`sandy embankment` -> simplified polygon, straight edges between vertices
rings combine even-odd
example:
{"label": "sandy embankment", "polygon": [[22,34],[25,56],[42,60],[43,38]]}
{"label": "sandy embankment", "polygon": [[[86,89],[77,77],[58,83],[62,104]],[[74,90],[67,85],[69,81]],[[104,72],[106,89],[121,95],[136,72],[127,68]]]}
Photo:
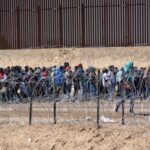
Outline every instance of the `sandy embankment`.
{"label": "sandy embankment", "polygon": [[108,65],[112,64],[119,67],[123,66],[128,60],[130,60],[134,61],[135,65],[139,66],[146,66],[150,65],[150,47],[122,47],[124,48],[119,47],[115,47],[113,48],[70,48],[50,49],[45,49],[35,50],[37,49],[29,50],[30,49],[24,50],[1,50],[0,53],[0,60],[1,64],[0,65],[3,67],[15,65],[19,65],[23,66],[27,65],[32,66],[44,66],[61,65],[66,61],[70,62],[71,66],[73,66],[79,63],[83,63],[85,67],[92,65],[99,68],[107,67]]}
{"label": "sandy embankment", "polygon": [[131,126],[108,125],[103,127],[100,130],[93,126],[69,126],[55,125],[50,126],[48,125],[46,126],[32,126],[1,128],[0,131],[0,150],[22,150],[26,149],[35,150],[150,150],[150,128],[139,127]]}

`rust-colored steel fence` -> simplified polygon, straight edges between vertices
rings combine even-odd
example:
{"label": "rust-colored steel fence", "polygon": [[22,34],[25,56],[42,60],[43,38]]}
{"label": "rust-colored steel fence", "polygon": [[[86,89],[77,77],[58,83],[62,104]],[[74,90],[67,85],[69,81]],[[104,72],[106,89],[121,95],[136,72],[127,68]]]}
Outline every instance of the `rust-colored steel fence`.
{"label": "rust-colored steel fence", "polygon": [[0,0],[0,49],[9,49],[32,48],[62,47],[90,47],[113,46],[128,46],[149,45],[150,41],[150,0]]}

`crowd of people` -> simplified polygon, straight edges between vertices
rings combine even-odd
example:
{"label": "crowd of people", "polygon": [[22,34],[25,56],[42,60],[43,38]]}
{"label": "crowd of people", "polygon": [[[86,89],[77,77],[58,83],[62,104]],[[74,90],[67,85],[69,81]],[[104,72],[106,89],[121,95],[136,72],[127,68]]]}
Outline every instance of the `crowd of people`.
{"label": "crowd of people", "polygon": [[52,99],[58,99],[64,97],[67,99],[72,99],[74,101],[79,98],[84,101],[93,99],[97,97],[108,100],[114,100],[115,98],[134,99],[145,99],[149,98],[150,94],[150,68],[138,68],[134,66],[133,62],[129,61],[123,68],[118,68],[112,65],[107,68],[100,69],[90,66],[85,69],[82,64],[78,64],[73,69],[69,64],[69,62],[65,62],[62,66],[42,67],[44,68],[37,67],[33,68],[26,65],[23,69],[21,66],[16,66],[4,68],[0,68],[0,101],[6,102],[11,101],[22,101],[23,99],[30,98],[35,99],[39,97],[48,97]]}

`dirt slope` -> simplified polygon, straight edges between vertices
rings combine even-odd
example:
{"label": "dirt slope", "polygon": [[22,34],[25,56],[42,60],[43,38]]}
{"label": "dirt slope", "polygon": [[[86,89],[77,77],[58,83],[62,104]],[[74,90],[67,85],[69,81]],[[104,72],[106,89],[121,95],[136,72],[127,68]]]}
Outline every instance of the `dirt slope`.
{"label": "dirt slope", "polygon": [[130,60],[134,61],[135,65],[142,66],[146,66],[150,65],[150,47],[122,47],[124,48],[116,47],[118,48],[113,47],[115,48],[70,48],[56,49],[52,49],[28,50],[30,49],[24,50],[1,50],[0,53],[0,58],[1,66],[5,66],[11,65],[9,66],[16,65],[20,64],[19,65],[23,66],[27,65],[32,66],[43,66],[60,65],[64,63],[65,61],[69,61],[72,66],[73,66],[79,63],[83,63],[85,67],[86,67],[92,64],[96,67],[101,68],[106,67],[111,64],[112,64],[119,67],[123,65],[129,60]]}
{"label": "dirt slope", "polygon": [[18,127],[0,128],[0,150],[22,150],[26,149],[35,150],[150,150],[150,128],[138,127],[132,126],[126,126],[106,125],[100,129],[90,126],[77,126],[50,125],[45,126],[30,126]]}

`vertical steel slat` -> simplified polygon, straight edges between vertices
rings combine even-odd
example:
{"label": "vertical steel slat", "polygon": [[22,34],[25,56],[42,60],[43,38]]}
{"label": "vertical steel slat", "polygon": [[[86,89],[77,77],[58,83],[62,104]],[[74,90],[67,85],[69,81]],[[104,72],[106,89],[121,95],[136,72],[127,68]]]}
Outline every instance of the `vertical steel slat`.
{"label": "vertical steel slat", "polygon": [[[21,32],[23,32],[21,34],[22,38],[22,42],[21,43],[23,48],[27,48],[28,47],[33,48],[33,44],[31,43],[30,45],[30,41],[29,43],[31,36],[32,38],[32,32],[29,33],[29,35],[29,37],[27,33],[28,33],[30,26],[29,27],[27,23],[28,17],[28,11],[24,11],[22,12],[23,14],[21,19],[22,25],[23,23],[23,28]],[[29,0],[28,2],[27,0],[28,4],[26,7],[26,9],[29,9]],[[28,36],[29,38],[25,38]],[[22,9],[24,9],[23,6]],[[24,42],[25,40],[26,42],[27,43]],[[33,22],[32,23],[33,25]]]}
{"label": "vertical steel slat", "polygon": [[77,43],[77,30],[76,29],[78,25],[77,19],[77,15],[78,5],[78,0],[74,2],[77,2],[75,3],[76,5],[75,11],[74,14],[75,15],[74,18],[74,38],[75,42],[74,40],[74,46],[75,46],[79,45]]}
{"label": "vertical steel slat", "polygon": [[104,0],[104,17],[103,15],[104,19],[103,30],[103,45],[106,46],[107,44],[106,45],[107,40],[106,42],[107,29],[107,20],[106,22],[107,14],[107,5],[106,7],[107,3],[107,0]]}
{"label": "vertical steel slat", "polygon": [[[57,27],[55,25],[55,9],[53,9],[52,12],[52,43],[54,47],[55,45],[54,44],[56,43],[55,38],[55,28],[53,27]],[[52,1],[52,8],[54,8],[54,4],[53,6],[54,1]]]}
{"label": "vertical steel slat", "polygon": [[118,4],[117,9],[117,45],[120,46],[120,31],[119,18],[119,7],[120,9],[119,1],[117,0],[117,6]]}
{"label": "vertical steel slat", "polygon": [[129,24],[128,20],[129,22],[128,18],[129,14],[129,4],[128,0],[125,0],[125,25],[126,23],[125,32],[125,41],[126,45],[125,43],[126,47],[128,44],[128,34]]}
{"label": "vertical steel slat", "polygon": [[[72,43],[73,43],[72,45],[74,48],[76,40],[75,37],[76,33],[75,32],[75,20],[74,22],[75,18],[75,12],[76,8],[75,8],[73,9],[72,10],[72,24],[73,28],[72,33]],[[76,4],[74,0],[72,0],[72,3],[73,7],[76,7]]]}
{"label": "vertical steel slat", "polygon": [[114,36],[115,32],[114,27],[115,27],[114,20],[115,22],[114,15],[115,15],[114,12],[114,7],[116,7],[112,5],[114,5],[114,1],[111,1],[110,4],[111,5],[110,12],[111,12],[110,17],[111,18],[110,25],[111,30],[110,37],[111,35],[110,41],[110,45],[113,46],[114,46],[115,41],[115,37]]}
{"label": "vertical steel slat", "polygon": [[1,47],[0,48],[3,49],[2,40],[3,31],[4,23],[4,17],[3,4],[3,0],[1,3]]}
{"label": "vertical steel slat", "polygon": [[147,35],[147,45],[149,45],[149,1],[147,0],[147,33],[146,31]]}
{"label": "vertical steel slat", "polygon": [[105,29],[104,21],[105,23],[104,14],[104,9],[105,11],[104,7],[105,3],[104,5],[104,0],[102,0],[102,26],[101,30],[102,36],[102,46],[104,46],[104,41],[105,41],[104,37],[105,39],[104,35],[105,37],[104,32],[104,27]]}
{"label": "vertical steel slat", "polygon": [[38,6],[42,7],[41,8],[40,10],[41,20],[41,44],[40,49],[43,45],[43,39],[44,41],[43,35],[43,33],[45,37],[47,35],[45,34],[44,33],[44,24],[45,24],[44,20],[45,22],[44,17],[44,7],[46,0],[44,0],[42,3],[41,0],[39,0]]}
{"label": "vertical steel slat", "polygon": [[123,0],[123,4],[122,13],[122,38],[123,46],[126,46],[126,41],[125,36],[126,36],[124,31],[125,29],[125,11],[124,13],[125,9],[125,0]]}
{"label": "vertical steel slat", "polygon": [[33,43],[32,47],[35,48],[36,47],[35,44],[35,20],[34,13],[33,9],[34,11],[33,2],[35,1],[31,1],[31,11],[28,13],[31,13],[33,19],[32,20],[32,28],[33,26],[32,31],[32,43]]}
{"label": "vertical steel slat", "polygon": [[143,26],[143,30],[144,28],[143,35],[143,41],[142,41],[145,46],[146,44],[146,28],[147,28],[146,24],[147,26],[146,21],[147,23],[146,16],[147,9],[146,4],[146,0],[144,0],[143,11],[144,15],[143,16],[143,22],[142,20]]}
{"label": "vertical steel slat", "polygon": [[77,36],[76,34],[77,38],[77,44],[78,42],[77,46],[79,47],[82,47],[82,20],[81,22],[82,14],[81,16],[82,9],[82,5],[80,4],[82,4],[81,0],[78,0],[77,6],[78,6],[77,12],[77,16],[76,20],[77,18],[76,22],[77,20],[77,25],[78,25],[76,29],[77,33],[76,32]]}
{"label": "vertical steel slat", "polygon": [[[24,43],[25,43],[24,38],[24,34],[25,28],[24,30],[25,24],[23,23],[25,23],[24,19],[25,20],[24,14],[25,16],[25,11],[20,11],[19,9],[20,13],[20,47],[23,48],[24,48]],[[23,9],[25,9],[21,7],[20,3],[19,1],[19,6],[21,10]],[[26,7],[24,8],[26,9]]]}
{"label": "vertical steel slat", "polygon": [[20,49],[21,48],[20,45],[20,17],[19,6],[17,6],[17,48]]}
{"label": "vertical steel slat", "polygon": [[[141,41],[142,35],[141,36],[142,28],[142,9],[141,11],[142,7],[141,9],[142,5],[139,5],[139,6],[140,10],[140,14],[139,17],[140,15],[139,26],[140,24],[139,31],[140,31],[139,36],[139,41],[138,44],[139,42],[138,46],[141,45]],[[139,0],[139,4],[140,4],[141,1]]]}
{"label": "vertical steel slat", "polygon": [[[92,46],[93,48],[96,44],[95,33],[95,27],[96,29],[95,24],[96,21],[95,16],[95,12],[96,8],[92,7],[93,15],[93,20],[92,33],[93,33],[92,38]],[[94,1],[93,6],[95,6],[95,0],[93,1],[93,3]],[[92,17],[91,16],[91,18],[92,18]]]}
{"label": "vertical steel slat", "polygon": [[[65,17],[66,15],[65,19],[66,18],[65,22],[66,21],[64,24],[65,27],[66,25],[66,46],[69,46],[70,41],[68,40],[69,38],[69,34],[68,29],[69,31],[68,23],[69,25],[68,20],[68,9],[65,9]],[[67,7],[67,1],[64,1],[64,7]]]}
{"label": "vertical steel slat", "polygon": [[121,0],[120,5],[121,3],[120,9],[121,7],[120,12],[120,45],[123,45],[122,38],[122,24],[123,20],[122,22],[123,18],[122,20],[122,14],[123,10],[122,12],[123,8],[123,0]]}
{"label": "vertical steel slat", "polygon": [[120,44],[118,42],[119,34],[119,30],[118,32],[119,27],[118,22],[118,11],[119,5],[118,7],[119,3],[118,5],[118,0],[116,0],[116,44],[115,42],[116,46]]}
{"label": "vertical steel slat", "polygon": [[75,41],[74,46],[78,46],[77,37],[77,30],[76,30],[78,26],[77,18],[78,4],[78,0],[74,2],[77,2],[75,3],[76,5],[76,6],[74,14],[75,14],[74,19],[74,25],[75,23],[74,28],[74,37]]}
{"label": "vertical steel slat", "polygon": [[[93,39],[92,34],[93,20],[93,15],[90,14],[94,13],[92,11],[92,7],[90,7],[89,8],[90,4],[90,0],[88,0],[88,4],[86,5],[88,5],[89,9],[88,10],[88,17],[89,31],[88,29],[89,33],[89,46],[92,47],[92,37]],[[92,17],[91,18],[91,16],[92,16]]]}
{"label": "vertical steel slat", "polygon": [[15,45],[16,41],[16,23],[15,25],[16,20],[15,16],[16,12],[14,9],[14,8],[16,1],[14,0],[12,3],[12,9],[14,10],[13,17],[13,24],[12,22],[13,26],[13,31],[14,29],[13,36],[13,49],[17,48],[16,47],[16,43]]}
{"label": "vertical steel slat", "polygon": [[[74,46],[74,9],[76,8],[69,9],[70,11],[70,18],[72,30],[71,31],[71,46]],[[73,2],[73,0],[68,1],[70,2],[69,5],[70,8],[71,6],[74,7],[75,6]]]}
{"label": "vertical steel slat", "polygon": [[38,28],[37,30],[38,22],[38,18],[36,17],[38,17],[37,13],[38,13],[37,7],[39,6],[35,5],[35,0],[31,2],[32,6],[33,11],[32,9],[31,13],[29,10],[28,14],[29,12],[28,17],[30,19],[28,19],[30,23],[31,18],[33,22],[32,21],[32,25],[31,23],[28,24],[31,24],[31,27],[29,27],[29,30],[32,30],[32,37],[31,42],[34,48],[35,46],[35,48],[38,47],[38,35],[37,37],[38,33]]}
{"label": "vertical steel slat", "polygon": [[[111,1],[109,1],[109,8],[108,6],[109,10],[109,31],[108,29],[109,36],[108,34],[109,38],[109,46],[114,46],[115,44],[115,43],[114,41],[113,43],[113,38],[114,40],[115,41],[115,34],[116,30],[115,29],[115,10],[116,6],[115,6],[116,4],[115,0]],[[113,34],[114,35],[114,39],[113,36]],[[113,20],[113,24],[112,22]]]}
{"label": "vertical steel slat", "polygon": [[[91,43],[90,47],[93,47],[93,40],[94,36],[93,35],[94,21],[94,14],[93,7],[91,7],[91,13],[89,12],[90,17],[89,17],[91,20],[91,28],[90,26],[91,34],[90,38],[91,36],[91,42],[89,43]],[[95,4],[91,3],[90,5],[90,2],[94,2],[94,0],[92,1],[88,0],[90,1],[89,4],[89,5],[93,6]]]}
{"label": "vertical steel slat", "polygon": [[53,3],[52,2],[54,1],[51,0],[51,9],[52,7],[51,16],[52,16],[51,19],[51,26],[52,24],[51,32],[52,30],[51,35],[51,43],[53,48],[54,36],[54,11],[55,11],[53,7]]}
{"label": "vertical steel slat", "polygon": [[1,26],[2,26],[1,24],[2,20],[1,22],[2,18],[1,15],[2,17],[2,12],[0,7],[0,50],[1,48],[1,35],[2,35],[1,30]]}
{"label": "vertical steel slat", "polygon": [[128,35],[130,35],[129,39],[130,45],[133,45],[133,34],[134,36],[133,29],[133,9],[132,0],[130,0],[129,4],[130,2],[130,17],[129,15],[130,19],[130,34]]}
{"label": "vertical steel slat", "polygon": [[113,34],[114,30],[113,32],[113,25],[114,27],[113,20],[114,22],[113,15],[113,7],[114,7],[113,5],[112,7],[114,1],[110,1],[110,4],[108,4],[112,6],[110,8],[109,6],[109,31],[111,31],[109,34],[109,45],[113,46],[114,42],[112,41],[114,41]]}
{"label": "vertical steel slat", "polygon": [[[25,44],[24,40],[27,40],[24,38],[26,33],[25,30],[26,32],[26,11],[19,11],[22,12],[22,16],[20,17],[20,21],[22,24],[22,28],[20,32],[21,40],[21,47],[24,48],[25,48]],[[20,9],[23,9],[20,4],[19,3]],[[29,40],[25,41],[28,42],[28,41]],[[26,7],[25,9],[27,9]],[[20,2],[21,2],[21,1],[20,0]],[[27,4],[27,6],[28,6],[28,5]],[[32,47],[32,46],[31,45],[31,47]]]}
{"label": "vertical steel slat", "polygon": [[10,31],[11,35],[9,40],[10,42],[10,48],[13,49],[13,44],[12,40],[13,36],[13,30],[12,19],[11,21],[13,11],[11,6],[11,2],[9,2],[9,6],[11,11],[10,10],[9,17],[9,24],[11,24],[10,27]]}
{"label": "vertical steel slat", "polygon": [[3,13],[1,6],[0,8],[0,49],[2,49],[2,40],[1,42],[2,38],[2,33],[3,21],[3,15],[2,17]]}
{"label": "vertical steel slat", "polygon": [[100,8],[101,12],[100,10],[101,14],[100,17],[101,15],[101,17],[99,21],[101,25],[100,30],[100,45],[98,46],[103,46],[103,21],[104,23],[103,16],[103,0],[100,2],[100,6],[102,6]]}
{"label": "vertical steel slat", "polygon": [[132,45],[131,44],[131,35],[132,37],[131,32],[131,5],[130,0],[128,0],[128,6],[129,4],[128,9],[128,46]]}
{"label": "vertical steel slat", "polygon": [[[92,45],[92,39],[91,41],[92,37],[92,29],[93,21],[91,17],[92,10],[91,12],[92,8],[90,6],[90,0],[88,0],[87,3],[87,8],[88,6],[87,12],[88,16],[87,14],[87,20],[88,28],[87,28],[89,39],[89,47],[93,46]],[[93,17],[93,16],[92,15],[92,17]]]}
{"label": "vertical steel slat", "polygon": [[[73,32],[74,28],[73,21],[73,14],[74,8],[70,9],[69,10],[70,17],[69,15],[70,21],[70,27],[71,31],[70,29],[71,42],[71,45],[72,47],[74,42],[72,41],[74,40],[73,37]],[[72,7],[70,6],[74,7],[72,0],[69,0],[69,7]]]}
{"label": "vertical steel slat", "polygon": [[[89,16],[88,18],[89,12],[88,14],[89,10],[88,5],[88,0],[82,0],[84,1],[81,0],[83,4],[84,4],[86,8],[85,9],[85,45],[88,46],[90,45],[90,41],[89,37],[91,37],[89,35],[90,31],[89,30],[89,26],[90,26],[88,22],[89,20]],[[82,12],[82,5],[81,7],[81,14]],[[82,20],[82,17],[81,18]],[[82,21],[81,22],[82,24]],[[82,28],[81,29],[82,31]],[[81,40],[81,42],[82,42],[82,41]]]}
{"label": "vertical steel slat", "polygon": [[[53,40],[52,34],[53,30],[52,29],[52,18],[53,10],[51,8],[49,11],[49,20],[50,18],[49,25],[50,28],[49,39],[50,40],[49,43],[52,48],[52,38]],[[51,7],[51,0],[50,0],[49,5],[50,9]]]}
{"label": "vertical steel slat", "polygon": [[134,1],[136,1],[135,10],[135,45],[137,45],[137,38],[138,40],[137,35],[138,35],[137,32],[137,23],[138,25],[137,20],[137,0]]}
{"label": "vertical steel slat", "polygon": [[[72,20],[71,15],[72,11],[70,10],[73,10],[69,8],[68,11],[68,18],[69,22],[68,20],[69,24],[69,31],[70,35],[69,33],[70,39],[69,37],[70,41],[69,45],[71,48],[72,44],[72,28],[71,30],[72,24]],[[68,4],[67,7],[70,7],[70,4],[71,0],[68,0]]]}
{"label": "vertical steel slat", "polygon": [[[47,37],[45,30],[45,24],[46,26],[45,17],[45,6],[46,0],[42,3],[41,4],[41,46],[42,48],[45,42],[44,43],[45,40],[46,35]],[[41,2],[41,1],[40,0],[40,2]]]}
{"label": "vertical steel slat", "polygon": [[145,37],[144,41],[145,39],[144,43],[145,41],[145,45],[147,45],[147,0],[145,0],[144,7],[144,11],[145,9],[144,13],[145,13],[144,17],[145,21],[145,27],[144,25],[145,29],[145,34],[144,39]]}
{"label": "vertical steel slat", "polygon": [[8,30],[10,29],[7,29],[8,24],[9,26],[8,18],[9,12],[10,10],[7,3],[9,1],[6,0],[5,4],[6,8],[7,9],[8,9],[6,12],[6,27],[5,32],[6,30],[6,36],[8,44],[9,47],[7,48],[12,48],[10,47],[10,43],[9,39],[11,35],[9,35],[9,31]]}
{"label": "vertical steel slat", "polygon": [[[96,26],[97,30],[95,30],[96,34],[97,42],[97,48],[99,46],[99,42],[100,36],[99,32],[100,30],[100,26],[99,22],[101,14],[99,10],[100,10],[100,7],[97,7],[96,10],[96,21],[97,19]],[[98,6],[99,5],[98,0],[96,2],[96,6]]]}
{"label": "vertical steel slat", "polygon": [[2,47],[1,45],[1,41],[2,31],[1,33],[2,29],[2,11],[0,7],[0,49]]}
{"label": "vertical steel slat", "polygon": [[0,39],[2,35],[2,21],[3,23],[2,19],[3,19],[2,15],[3,13],[1,9],[0,10]]}
{"label": "vertical steel slat", "polygon": [[[115,41],[113,46],[116,46],[117,44],[116,45],[117,41],[117,6],[118,8],[117,4],[117,0],[113,1],[115,2],[114,5],[115,5],[114,10],[114,27],[115,25],[114,30],[114,37]],[[110,30],[110,32],[111,32],[111,31]]]}
{"label": "vertical steel slat", "polygon": [[[20,19],[21,21],[22,26],[21,31],[21,47],[23,48],[27,48],[27,45],[30,49],[31,48],[33,47],[32,40],[32,33],[31,35],[32,31],[31,32],[32,28],[31,30],[32,26],[32,20],[30,19],[30,15],[31,15],[29,10],[25,11],[22,11],[21,14],[22,14]],[[29,1],[27,1],[26,5],[22,6],[24,7],[20,9],[29,9]],[[24,40],[27,40],[27,44],[25,44]],[[27,36],[30,38],[25,38]]]}
{"label": "vertical steel slat", "polygon": [[11,40],[12,44],[12,49],[15,49],[15,27],[14,23],[15,19],[14,17],[15,11],[14,10],[14,6],[13,6],[15,1],[11,1],[11,6],[12,12],[11,16],[12,22],[11,20],[12,28],[12,36]]}
{"label": "vertical steel slat", "polygon": [[82,47],[85,47],[85,7],[83,3],[82,4]]}
{"label": "vertical steel slat", "polygon": [[[94,47],[97,47],[98,45],[98,35],[97,37],[98,33],[97,22],[97,7],[93,10],[96,10],[94,11],[95,15],[95,19],[93,20],[95,20],[94,33]],[[98,0],[95,0],[95,4],[93,5],[97,6],[97,1]],[[96,33],[96,31],[97,31],[97,32]]]}
{"label": "vertical steel slat", "polygon": [[60,3],[59,8],[59,25],[60,37],[60,41],[59,46],[62,47],[63,45],[63,28],[62,15],[62,5]]}
{"label": "vertical steel slat", "polygon": [[[8,36],[9,34],[7,29],[6,28],[8,24],[8,19],[7,21],[8,15],[8,11],[10,10],[6,10],[5,16],[5,20],[6,24],[4,25],[6,25],[5,30],[6,33],[5,38],[8,44],[6,48],[8,49],[9,47],[8,48],[9,45],[8,40]],[[5,4],[5,9],[9,9],[6,7],[7,6],[7,2],[6,4],[7,0],[5,3]]]}
{"label": "vertical steel slat", "polygon": [[[67,30],[66,29],[67,25],[66,22],[67,24],[66,18],[67,20],[66,11],[68,10],[64,9],[63,10],[63,24],[64,30],[63,28],[64,34],[64,45],[65,47],[67,42],[65,41],[67,41],[66,36],[67,38],[66,33],[67,35]],[[65,7],[65,1],[62,1],[62,6]]]}
{"label": "vertical steel slat", "polygon": [[132,10],[133,16],[132,14],[133,20],[133,45],[135,45],[135,2],[136,1],[132,2],[133,6],[133,12]]}
{"label": "vertical steel slat", "polygon": [[42,41],[41,36],[41,8],[42,7],[38,6],[38,13],[37,11],[38,15],[38,46],[40,49],[41,45],[41,39]]}
{"label": "vertical steel slat", "polygon": [[[4,5],[4,1],[3,4],[2,8],[3,12],[3,17],[2,24],[3,22],[2,30],[2,34],[4,38],[4,28],[5,20],[5,16]],[[4,48],[3,41],[2,43],[2,48]]]}

